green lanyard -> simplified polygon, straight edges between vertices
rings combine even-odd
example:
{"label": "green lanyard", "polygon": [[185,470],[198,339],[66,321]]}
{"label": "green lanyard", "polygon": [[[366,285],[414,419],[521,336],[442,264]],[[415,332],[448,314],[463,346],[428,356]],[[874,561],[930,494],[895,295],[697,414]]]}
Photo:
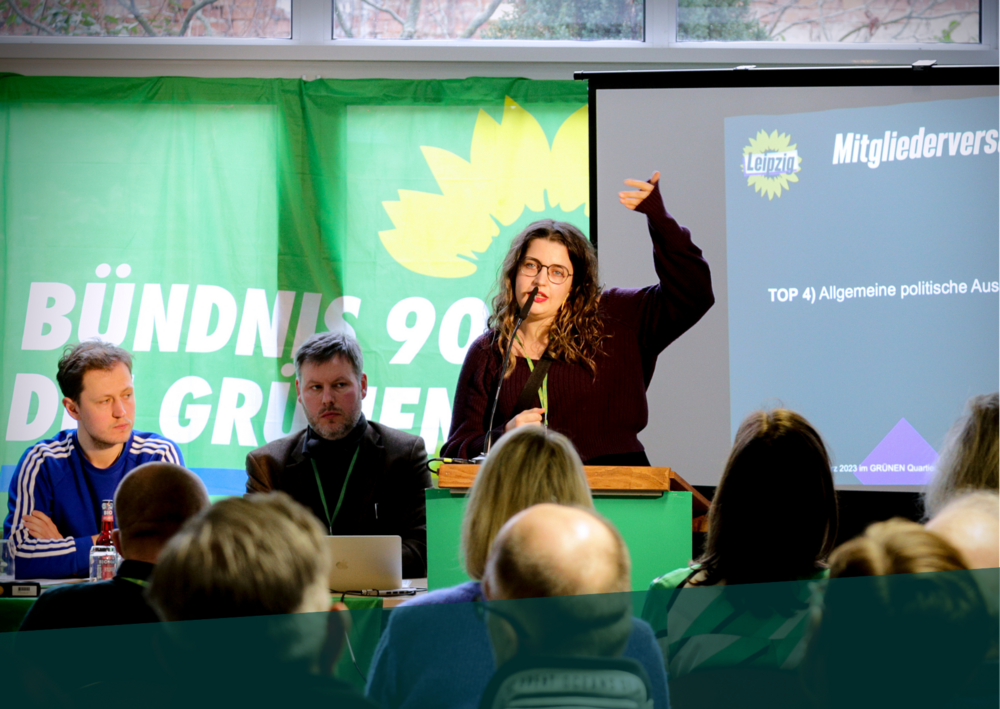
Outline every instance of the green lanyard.
{"label": "green lanyard", "polygon": [[318,468],[314,459],[310,459],[312,464],[322,504],[327,518],[329,532],[332,536],[332,525],[338,514],[343,502],[349,480],[354,468],[360,449],[360,443],[354,453],[348,468],[347,474],[335,509],[331,518]]}
{"label": "green lanyard", "polygon": [[[547,386],[548,380],[548,374],[546,374],[539,389],[539,399],[541,406],[544,410],[543,419],[543,425],[548,426],[549,411],[548,390]],[[532,358],[525,356],[530,371],[534,372],[534,366]],[[524,351],[524,346],[519,336],[515,335],[515,337]]]}
{"label": "green lanyard", "polygon": [[143,587],[148,587],[150,583],[146,580],[129,578],[127,577],[117,577],[124,581],[130,582]]}

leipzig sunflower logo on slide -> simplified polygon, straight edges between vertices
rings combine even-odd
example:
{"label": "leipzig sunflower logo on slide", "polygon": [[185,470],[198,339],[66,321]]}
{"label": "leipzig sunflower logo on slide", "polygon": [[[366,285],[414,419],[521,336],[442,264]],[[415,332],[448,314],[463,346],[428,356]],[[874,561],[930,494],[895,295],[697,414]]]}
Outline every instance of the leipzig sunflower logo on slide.
{"label": "leipzig sunflower logo on slide", "polygon": [[801,170],[802,158],[798,156],[796,144],[790,144],[790,136],[785,133],[779,134],[776,129],[771,133],[761,130],[743,149],[742,169],[748,186],[753,186],[755,191],[771,200],[775,197],[780,197],[783,190],[789,190],[789,183],[799,182],[797,173]]}

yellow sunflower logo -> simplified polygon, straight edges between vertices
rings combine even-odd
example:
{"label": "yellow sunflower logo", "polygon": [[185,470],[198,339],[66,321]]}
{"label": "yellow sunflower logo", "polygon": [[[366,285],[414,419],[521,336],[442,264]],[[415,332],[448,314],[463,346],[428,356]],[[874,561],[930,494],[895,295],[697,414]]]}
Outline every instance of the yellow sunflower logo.
{"label": "yellow sunflower logo", "polygon": [[783,133],[779,135],[777,129],[769,134],[761,129],[756,137],[749,140],[750,144],[744,147],[742,167],[748,186],[753,186],[755,191],[771,200],[775,197],[780,197],[783,190],[788,190],[790,183],[798,182],[797,174],[801,169],[802,160],[798,155],[795,143],[790,145],[790,135]]}
{"label": "yellow sunflower logo", "polygon": [[441,148],[422,146],[421,151],[439,186],[440,194],[398,189],[399,200],[382,203],[395,228],[378,233],[382,243],[392,257],[404,267],[419,274],[442,278],[461,278],[477,272],[477,253],[484,253],[500,232],[499,224],[507,227],[518,219],[526,208],[541,213],[546,207],[546,192],[549,205],[570,213],[583,205],[589,216],[588,157],[588,114],[586,105],[573,113],[560,127],[550,146],[538,120],[507,96],[500,123],[480,109],[474,129],[469,161]]}

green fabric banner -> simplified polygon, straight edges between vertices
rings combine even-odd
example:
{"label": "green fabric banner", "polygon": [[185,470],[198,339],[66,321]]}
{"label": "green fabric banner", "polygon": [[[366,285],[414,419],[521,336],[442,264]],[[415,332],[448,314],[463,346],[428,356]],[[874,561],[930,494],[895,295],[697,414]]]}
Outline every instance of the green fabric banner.
{"label": "green fabric banner", "polygon": [[423,436],[432,454],[448,432],[455,385],[467,345],[483,330],[487,297],[510,239],[527,224],[542,217],[562,218],[589,232],[586,84],[579,82],[546,82],[517,79],[316,81],[272,80],[43,78],[0,75],[0,217],[3,351],[0,408],[2,492],[7,491],[14,466],[26,447],[74,423],[63,411],[54,376],[63,346],[96,336],[120,345],[134,353],[138,429],[162,433],[179,443],[188,465],[202,475],[214,495],[243,492],[245,453],[305,425],[300,406],[296,406],[292,358],[298,345],[315,331],[343,328],[356,333],[364,350],[370,387],[363,409],[370,419]]}

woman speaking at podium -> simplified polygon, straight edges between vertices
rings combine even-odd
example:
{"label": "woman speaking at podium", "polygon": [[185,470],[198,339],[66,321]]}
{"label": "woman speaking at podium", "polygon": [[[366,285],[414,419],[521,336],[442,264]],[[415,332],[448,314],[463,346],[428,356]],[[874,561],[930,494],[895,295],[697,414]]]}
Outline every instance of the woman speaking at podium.
{"label": "woman speaking at podium", "polygon": [[[457,386],[450,435],[440,454],[454,458],[472,458],[482,453],[505,432],[526,424],[543,424],[569,437],[587,465],[650,465],[638,436],[648,421],[646,394],[659,353],[700,319],[714,302],[709,266],[691,240],[689,230],[679,225],[665,210],[658,187],[659,171],[647,181],[624,180],[631,190],[618,193],[623,206],[646,214],[658,283],[641,289],[603,288],[599,285],[597,255],[588,239],[571,224],[549,220],[535,221],[514,239],[504,260],[486,331],[468,349]],[[512,353],[505,371],[501,371],[508,346]],[[497,387],[500,391],[489,428]],[[527,301],[535,288],[537,293],[529,307]]]}

